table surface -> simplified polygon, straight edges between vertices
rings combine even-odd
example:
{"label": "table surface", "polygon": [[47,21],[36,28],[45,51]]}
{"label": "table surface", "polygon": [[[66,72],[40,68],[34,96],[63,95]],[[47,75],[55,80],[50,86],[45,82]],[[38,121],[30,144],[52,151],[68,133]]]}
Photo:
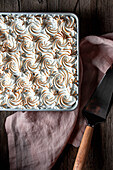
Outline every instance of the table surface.
{"label": "table surface", "polygon": [[[112,32],[113,30],[113,0],[0,0],[0,12],[11,11],[22,11],[27,12],[31,11],[34,12],[55,11],[60,12],[58,11],[65,12],[73,12],[77,14],[79,18],[80,22],[80,39],[87,35],[100,35],[108,32]],[[113,105],[112,106],[106,122],[96,126],[95,129],[92,142],[91,147],[86,163],[84,170],[113,170],[113,112]],[[7,138],[4,126],[4,124],[6,117],[14,113],[12,112],[1,112],[0,115],[0,169],[8,170],[9,168],[8,155]],[[58,160],[53,168],[53,170],[72,170],[73,164],[76,156],[77,150],[77,149],[70,145],[67,145],[65,149]],[[113,99],[112,102],[113,103]]]}

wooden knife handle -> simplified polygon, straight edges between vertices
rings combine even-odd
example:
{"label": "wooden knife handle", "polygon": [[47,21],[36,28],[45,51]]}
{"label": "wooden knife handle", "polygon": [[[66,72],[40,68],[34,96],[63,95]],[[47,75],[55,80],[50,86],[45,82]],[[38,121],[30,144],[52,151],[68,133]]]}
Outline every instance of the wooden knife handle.
{"label": "wooden knife handle", "polygon": [[87,126],[84,133],[80,146],[78,151],[74,165],[73,170],[83,170],[84,164],[89,151],[92,137],[94,128],[90,126]]}

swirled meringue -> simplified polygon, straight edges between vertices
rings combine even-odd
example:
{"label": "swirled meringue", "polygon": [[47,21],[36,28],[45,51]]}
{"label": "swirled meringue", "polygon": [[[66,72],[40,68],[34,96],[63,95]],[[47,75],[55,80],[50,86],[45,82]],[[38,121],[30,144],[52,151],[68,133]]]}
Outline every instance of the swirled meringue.
{"label": "swirled meringue", "polygon": [[43,104],[43,108],[50,108],[55,106],[56,104],[56,96],[51,92],[47,90],[43,90],[42,93],[41,97],[42,99]]}
{"label": "swirled meringue", "polygon": [[59,93],[57,101],[59,103],[57,103],[60,108],[68,108],[72,107],[75,102],[76,102],[76,98],[73,97],[75,96],[70,96],[70,94],[65,90],[60,92]]}
{"label": "swirled meringue", "polygon": [[48,16],[45,20],[45,26],[46,24],[45,30],[47,33],[48,34],[51,36],[53,36],[57,34],[58,32],[58,21],[51,16]]}
{"label": "swirled meringue", "polygon": [[16,109],[27,110],[34,109],[38,110],[49,109],[71,109],[77,103],[78,97],[78,51],[77,47],[78,43],[77,39],[78,35],[77,28],[77,21],[73,15],[53,14],[20,14],[13,14],[0,15],[0,109]]}

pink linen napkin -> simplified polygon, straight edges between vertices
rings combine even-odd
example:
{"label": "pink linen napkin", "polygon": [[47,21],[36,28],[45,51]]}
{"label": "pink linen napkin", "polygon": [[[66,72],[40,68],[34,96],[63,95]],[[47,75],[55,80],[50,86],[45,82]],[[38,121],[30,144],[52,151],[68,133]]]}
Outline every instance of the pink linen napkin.
{"label": "pink linen napkin", "polygon": [[113,62],[113,32],[100,37],[94,36],[89,36],[83,39],[80,44],[80,59],[81,57],[80,66],[80,93],[79,106],[75,111],[67,112],[17,112],[6,119],[5,126],[8,138],[9,155],[10,169],[13,170],[49,170],[54,164],[68,142],[71,142],[75,147],[79,146],[85,126],[86,126],[86,122],[82,116],[81,112],[84,106],[87,102],[103,75],[111,65]]}

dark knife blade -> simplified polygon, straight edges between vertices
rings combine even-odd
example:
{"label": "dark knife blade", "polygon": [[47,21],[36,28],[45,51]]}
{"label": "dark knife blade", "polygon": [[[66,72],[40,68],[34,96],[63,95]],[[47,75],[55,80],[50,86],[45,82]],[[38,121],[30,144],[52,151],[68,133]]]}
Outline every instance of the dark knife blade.
{"label": "dark knife blade", "polygon": [[106,120],[106,119],[110,105],[111,97],[112,99],[113,85],[113,67],[110,67],[103,78],[102,79],[98,86],[94,92],[86,106],[85,106],[83,110],[83,114],[88,120],[89,124],[95,125],[96,123],[101,122],[105,120]]}

